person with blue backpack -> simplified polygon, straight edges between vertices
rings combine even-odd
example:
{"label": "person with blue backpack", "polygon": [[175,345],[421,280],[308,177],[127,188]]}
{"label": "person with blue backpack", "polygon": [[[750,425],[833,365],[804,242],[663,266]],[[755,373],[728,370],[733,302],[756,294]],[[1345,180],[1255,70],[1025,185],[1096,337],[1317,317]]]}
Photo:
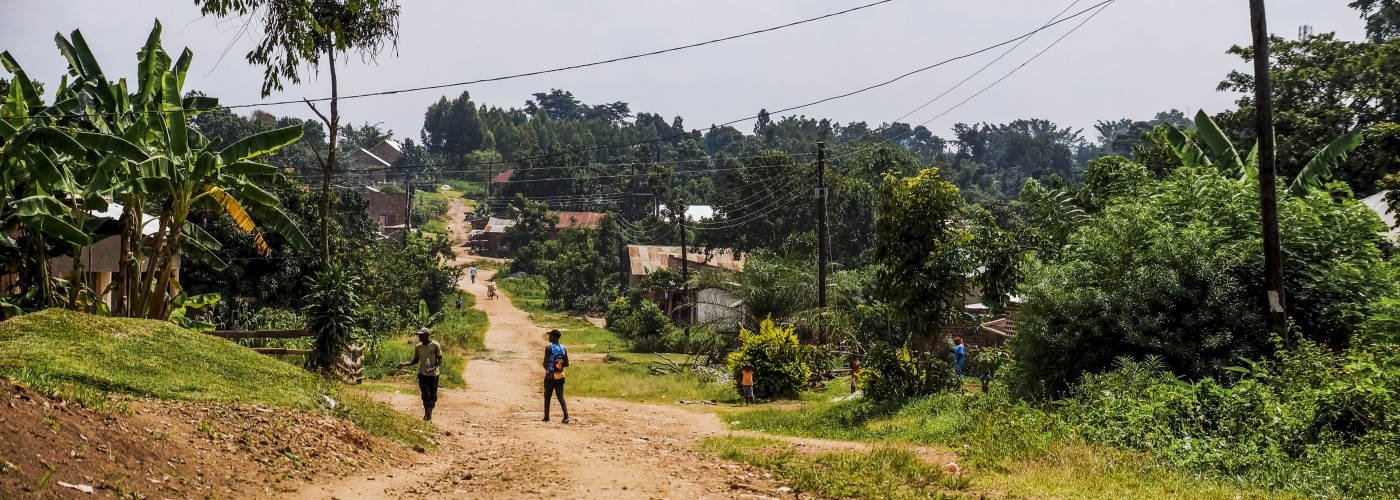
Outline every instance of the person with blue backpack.
{"label": "person with blue backpack", "polygon": [[569,366],[568,354],[560,342],[561,333],[558,329],[547,332],[550,345],[545,348],[544,357],[544,367],[546,371],[544,382],[544,416],[542,422],[550,422],[550,398],[556,394],[563,416],[562,423],[570,423],[564,397],[564,369]]}

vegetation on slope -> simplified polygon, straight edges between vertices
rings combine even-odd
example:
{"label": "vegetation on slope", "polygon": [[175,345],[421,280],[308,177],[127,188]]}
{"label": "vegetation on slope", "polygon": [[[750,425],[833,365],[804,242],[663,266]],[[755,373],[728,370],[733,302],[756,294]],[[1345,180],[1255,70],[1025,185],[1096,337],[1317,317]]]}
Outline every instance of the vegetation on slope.
{"label": "vegetation on slope", "polygon": [[432,445],[426,438],[434,427],[365,398],[350,395],[337,384],[330,383],[305,370],[256,353],[230,341],[185,330],[167,322],[98,317],[59,309],[51,309],[0,322],[0,376],[19,380],[51,393],[116,394],[136,397],[203,402],[228,402],[286,407],[319,412],[348,419],[367,432],[406,445]]}

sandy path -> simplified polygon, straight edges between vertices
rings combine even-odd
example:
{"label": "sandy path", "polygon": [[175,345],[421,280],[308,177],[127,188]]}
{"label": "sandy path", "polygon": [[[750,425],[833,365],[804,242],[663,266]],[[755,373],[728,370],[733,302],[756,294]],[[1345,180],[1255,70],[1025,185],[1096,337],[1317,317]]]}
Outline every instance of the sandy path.
{"label": "sandy path", "polygon": [[[441,391],[434,420],[441,430],[438,451],[418,456],[414,465],[328,484],[309,486],[289,497],[319,499],[432,498],[795,498],[794,493],[779,493],[779,485],[761,470],[719,460],[710,455],[692,451],[694,443],[707,436],[727,434],[726,426],[714,415],[669,406],[638,404],[599,399],[568,399],[572,424],[561,424],[557,406],[551,423],[541,422],[542,331],[505,297],[487,301],[485,285],[492,272],[482,269],[475,284],[465,277],[459,287],[477,296],[477,307],[485,311],[492,322],[484,340],[490,351],[469,362],[464,375],[469,389]],[[376,397],[409,414],[421,414],[421,400],[411,395],[372,393]],[[456,236],[463,239],[467,233],[460,222],[452,224]],[[453,212],[465,213],[460,203],[453,200]],[[470,262],[474,257],[462,257],[459,262]]]}

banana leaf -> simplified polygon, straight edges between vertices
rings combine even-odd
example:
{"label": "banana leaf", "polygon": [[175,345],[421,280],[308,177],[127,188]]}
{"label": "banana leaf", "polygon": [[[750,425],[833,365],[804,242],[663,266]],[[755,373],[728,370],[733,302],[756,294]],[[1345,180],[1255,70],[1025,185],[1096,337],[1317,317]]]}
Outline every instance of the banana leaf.
{"label": "banana leaf", "polygon": [[67,134],[57,129],[49,127],[40,127],[33,130],[27,138],[27,143],[48,148],[60,153],[66,154],[78,158],[83,157],[85,152],[83,146]]}
{"label": "banana leaf", "polygon": [[223,159],[223,163],[230,165],[242,160],[274,152],[283,147],[293,143],[301,138],[303,134],[302,126],[295,125],[288,127],[267,131],[246,137],[230,145],[220,153]]}
{"label": "banana leaf", "polygon": [[315,249],[297,225],[279,208],[250,204],[245,208],[256,217],[286,239],[294,247],[303,252],[313,252]]}
{"label": "banana leaf", "polygon": [[223,172],[227,174],[234,175],[256,176],[261,175],[275,175],[279,170],[273,166],[265,164],[248,161],[236,161],[224,167]]}
{"label": "banana leaf", "polygon": [[162,30],[162,26],[157,19],[144,47],[138,55],[138,90],[135,96],[135,104],[144,104],[153,100],[156,93],[160,88],[163,74],[168,71],[171,63],[170,57],[165,53],[161,45],[160,37]]}
{"label": "banana leaf", "polygon": [[246,199],[256,204],[274,207],[280,207],[280,202],[276,197],[254,184],[240,181],[233,183],[237,188],[240,200]]}
{"label": "banana leaf", "polygon": [[1219,168],[1229,172],[1242,172],[1244,166],[1238,153],[1233,144],[1211,117],[1202,110],[1195,117],[1198,134],[1215,155],[1216,160],[1214,164]]}
{"label": "banana leaf", "polygon": [[1304,196],[1312,189],[1320,187],[1322,180],[1331,178],[1332,172],[1339,164],[1347,158],[1348,154],[1356,149],[1365,138],[1359,128],[1340,137],[1318,152],[1301,171],[1290,187],[1291,192],[1297,196]]}
{"label": "banana leaf", "polygon": [[23,98],[30,108],[38,108],[42,106],[42,100],[32,83],[24,71],[8,51],[0,52],[0,65],[2,63],[5,69],[14,75],[12,85],[18,87]]}
{"label": "banana leaf", "polygon": [[192,96],[185,98],[182,102],[184,108],[193,115],[212,110],[218,108],[219,104],[218,98],[202,96]]}
{"label": "banana leaf", "polygon": [[165,118],[167,141],[167,146],[173,158],[183,157],[189,153],[189,148],[186,119],[180,95],[179,77],[172,71],[164,75],[164,85],[162,90],[164,102],[162,108]]}
{"label": "banana leaf", "polygon": [[55,34],[55,41],[60,51],[69,62],[70,69],[84,84],[93,86],[91,94],[96,98],[101,106],[100,111],[107,113],[112,113],[116,111],[112,91],[106,78],[79,30],[74,30],[71,34],[72,39],[71,43],[60,34]]}
{"label": "banana leaf", "polygon": [[111,135],[80,131],[73,134],[72,138],[80,145],[104,153],[112,153],[130,161],[141,162],[149,159],[149,155],[136,145],[120,137]]}
{"label": "banana leaf", "polygon": [[91,240],[89,236],[61,219],[47,214],[39,214],[31,217],[21,217],[22,222],[28,226],[33,227],[43,233],[77,246],[84,247],[91,245]]}
{"label": "banana leaf", "polygon": [[1203,151],[1191,141],[1189,137],[1175,127],[1169,124],[1165,124],[1164,134],[1170,146],[1186,167],[1193,168],[1202,168],[1210,165],[1210,163],[1204,151]]}
{"label": "banana leaf", "polygon": [[183,240],[181,247],[182,251],[191,258],[200,262],[204,263],[217,271],[222,271],[226,269],[228,265],[214,252],[205,247],[193,239]]}
{"label": "banana leaf", "polygon": [[48,195],[35,195],[15,200],[12,204],[16,214],[20,217],[34,217],[43,214],[64,214],[69,210],[60,201],[53,197]]}
{"label": "banana leaf", "polygon": [[134,193],[153,194],[170,193],[174,189],[169,179],[161,177],[141,177],[124,182],[113,190],[117,194],[127,194]]}
{"label": "banana leaf", "polygon": [[183,233],[190,238],[186,242],[192,240],[210,251],[218,251],[223,248],[221,243],[216,240],[213,236],[208,234],[203,228],[191,222],[186,221],[183,227]]}

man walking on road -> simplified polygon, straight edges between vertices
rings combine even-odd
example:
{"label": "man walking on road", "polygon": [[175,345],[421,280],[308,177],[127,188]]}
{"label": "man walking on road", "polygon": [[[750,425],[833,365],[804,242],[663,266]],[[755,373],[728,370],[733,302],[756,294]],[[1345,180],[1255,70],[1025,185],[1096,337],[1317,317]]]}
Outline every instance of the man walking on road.
{"label": "man walking on road", "polygon": [[398,364],[396,368],[402,368],[411,364],[418,364],[419,368],[417,377],[424,408],[424,421],[431,421],[432,413],[436,403],[439,383],[439,370],[442,360],[442,349],[439,343],[430,339],[430,330],[424,326],[418,332],[419,343],[415,348],[414,358],[410,361]]}
{"label": "man walking on road", "polygon": [[469,271],[471,282],[471,283],[475,284],[475,279],[477,275],[477,270],[475,266],[471,266]]}
{"label": "man walking on road", "polygon": [[545,348],[544,357],[544,367],[546,371],[544,382],[544,418],[540,421],[548,423],[550,411],[550,400],[552,395],[556,394],[563,416],[562,423],[570,423],[564,397],[564,369],[569,366],[569,362],[566,351],[563,346],[559,343],[561,335],[560,330],[551,330],[548,334],[550,345]]}

